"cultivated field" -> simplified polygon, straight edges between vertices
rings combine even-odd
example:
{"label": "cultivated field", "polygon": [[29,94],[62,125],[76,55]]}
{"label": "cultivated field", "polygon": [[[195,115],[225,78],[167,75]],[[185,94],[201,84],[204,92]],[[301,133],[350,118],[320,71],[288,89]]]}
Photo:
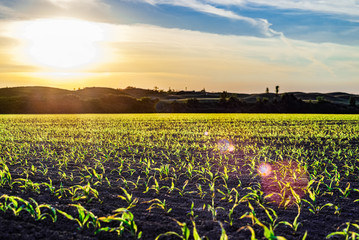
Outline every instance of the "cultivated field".
{"label": "cultivated field", "polygon": [[359,116],[353,115],[194,114],[135,114],[127,115],[0,115],[0,239],[8,239],[203,239],[359,239]]}

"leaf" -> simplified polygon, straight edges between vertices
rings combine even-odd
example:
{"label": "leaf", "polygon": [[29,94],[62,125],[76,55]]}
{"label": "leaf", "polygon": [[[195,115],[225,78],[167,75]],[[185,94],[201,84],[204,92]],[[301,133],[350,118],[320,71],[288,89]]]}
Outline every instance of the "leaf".
{"label": "leaf", "polygon": [[194,221],[192,221],[193,227],[193,239],[196,240],[201,240],[201,238],[198,233],[196,227],[196,225]]}
{"label": "leaf", "polygon": [[306,231],[302,239],[302,240],[306,240],[308,232],[309,231]]}
{"label": "leaf", "polygon": [[221,233],[220,240],[228,240],[228,237],[222,223],[220,221],[219,223],[221,227]]}
{"label": "leaf", "polygon": [[161,237],[164,236],[169,236],[174,235],[182,239],[183,239],[182,236],[181,237],[178,233],[170,231],[170,232],[163,233],[159,235],[154,239],[157,240]]}
{"label": "leaf", "polygon": [[65,212],[58,209],[56,211],[64,216],[70,220],[75,220],[75,218],[69,214]]}

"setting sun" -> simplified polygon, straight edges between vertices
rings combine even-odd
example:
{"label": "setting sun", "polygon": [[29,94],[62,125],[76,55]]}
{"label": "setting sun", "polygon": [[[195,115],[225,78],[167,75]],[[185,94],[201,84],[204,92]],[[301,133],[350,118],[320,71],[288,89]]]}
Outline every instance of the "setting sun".
{"label": "setting sun", "polygon": [[100,48],[99,43],[104,40],[104,33],[102,29],[94,23],[73,19],[41,19],[21,24],[20,30],[24,44],[22,51],[25,58],[40,67],[45,67],[50,68],[53,70],[72,71],[92,66],[99,62],[102,49]]}

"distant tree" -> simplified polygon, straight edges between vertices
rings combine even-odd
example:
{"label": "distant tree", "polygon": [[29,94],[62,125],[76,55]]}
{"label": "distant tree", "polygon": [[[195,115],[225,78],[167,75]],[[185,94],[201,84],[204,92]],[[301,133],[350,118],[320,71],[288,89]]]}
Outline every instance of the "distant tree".
{"label": "distant tree", "polygon": [[318,104],[319,103],[325,102],[325,100],[323,96],[317,96],[316,101],[317,99]]}
{"label": "distant tree", "polygon": [[228,105],[235,107],[241,104],[241,102],[239,98],[235,95],[232,95],[232,97],[231,95],[227,101]]}
{"label": "distant tree", "polygon": [[267,86],[266,90],[266,94],[269,94],[269,88]]}
{"label": "distant tree", "polygon": [[257,103],[266,103],[270,100],[268,98],[264,97],[257,97],[256,100]]}
{"label": "distant tree", "polygon": [[229,98],[229,93],[228,95],[227,91],[223,91],[220,95],[220,103],[226,103],[227,101],[228,96]]}
{"label": "distant tree", "polygon": [[200,92],[202,93],[206,93],[206,91],[204,87]]}
{"label": "distant tree", "polygon": [[277,97],[279,93],[279,88],[278,84],[275,88],[276,93]]}
{"label": "distant tree", "polygon": [[154,91],[156,91],[157,92],[159,88],[156,86],[154,87]]}
{"label": "distant tree", "polygon": [[197,98],[191,98],[187,100],[187,105],[190,107],[197,107],[199,104],[199,102]]}
{"label": "distant tree", "polygon": [[352,96],[349,98],[349,105],[351,106],[355,106],[356,104],[356,98]]}

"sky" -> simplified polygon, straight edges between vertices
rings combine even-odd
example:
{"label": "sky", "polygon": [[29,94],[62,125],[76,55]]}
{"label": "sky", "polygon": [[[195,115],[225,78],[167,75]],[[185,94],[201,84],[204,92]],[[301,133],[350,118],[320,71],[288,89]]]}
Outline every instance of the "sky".
{"label": "sky", "polygon": [[245,93],[256,93],[265,92],[267,86],[271,92],[275,92],[275,86],[280,86],[280,92],[345,92],[359,94],[359,0],[279,0],[273,1],[261,0],[12,0],[0,0],[0,87],[31,86],[47,86],[70,89],[98,86],[99,87],[124,88],[130,86],[151,89],[156,87],[160,89],[222,91]]}

